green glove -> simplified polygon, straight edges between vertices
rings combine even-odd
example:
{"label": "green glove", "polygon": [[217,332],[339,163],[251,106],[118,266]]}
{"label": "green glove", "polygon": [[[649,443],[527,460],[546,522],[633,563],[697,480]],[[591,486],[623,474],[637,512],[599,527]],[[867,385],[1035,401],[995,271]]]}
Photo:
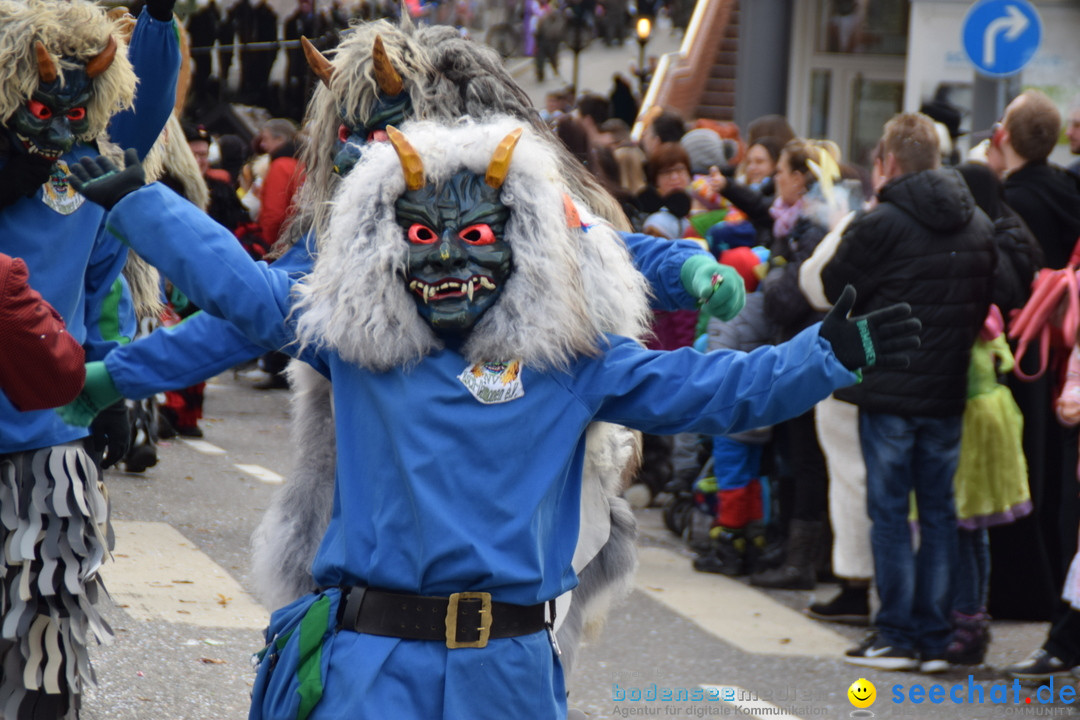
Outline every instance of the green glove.
{"label": "green glove", "polygon": [[703,253],[691,257],[684,262],[680,272],[680,280],[688,294],[698,299],[698,305],[711,315],[725,321],[729,320],[736,316],[745,304],[745,287],[742,278],[733,267],[716,262],[711,256]]}
{"label": "green glove", "polygon": [[77,398],[67,405],[56,409],[66,423],[77,426],[88,427],[99,413],[124,398],[115,386],[103,362],[91,362],[86,364],[86,381],[83,389]]}

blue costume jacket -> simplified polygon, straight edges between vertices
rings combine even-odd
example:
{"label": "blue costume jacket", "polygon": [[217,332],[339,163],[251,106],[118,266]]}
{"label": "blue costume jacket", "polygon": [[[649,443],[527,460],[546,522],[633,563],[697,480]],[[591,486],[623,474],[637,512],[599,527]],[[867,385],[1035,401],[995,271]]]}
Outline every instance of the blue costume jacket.
{"label": "blue costume jacket", "polygon": [[767,425],[799,414],[857,377],[841,365],[814,325],[787,344],[745,353],[721,351],[705,355],[689,349],[669,353],[649,351],[627,338],[607,337],[598,356],[577,358],[567,371],[538,372],[501,357],[474,366],[452,349],[436,351],[413,366],[375,373],[343,361],[333,349],[292,345],[291,290],[295,280],[276,268],[250,262],[231,234],[162,186],[152,185],[123,198],[108,218],[108,228],[164,272],[206,312],[228,318],[259,345],[290,350],[333,380],[338,458],[333,516],[314,563],[314,577],[328,591],[306,597],[275,613],[268,636],[275,661],[262,663],[253,703],[252,718],[295,718],[301,706],[314,718],[503,718],[522,713],[539,718],[565,717],[565,690],[559,663],[545,632],[491,641],[486,648],[450,650],[442,644],[335,631],[333,627],[340,586],[359,584],[400,592],[435,595],[466,591],[489,592],[495,601],[527,605],[550,601],[577,584],[571,564],[577,538],[586,426],[598,419],[660,434],[688,431],[721,434]]}
{"label": "blue costume jacket", "polygon": [[[81,156],[97,157],[97,149],[78,143],[58,161],[58,172],[33,197],[23,198],[0,212],[0,251],[24,260],[28,264],[32,285],[64,318],[69,333],[85,347],[87,360],[101,360],[117,342],[104,336],[96,321],[102,311],[108,309],[110,292],[126,261],[127,249],[103,231],[103,209],[85,201],[60,178]],[[128,54],[141,81],[133,108],[114,117],[110,124],[110,139],[124,147],[135,147],[143,157],[153,144],[172,111],[180,62],[177,31],[173,23],[156,21],[144,10],[135,26]],[[86,428],[66,425],[53,410],[19,412],[0,394],[0,454],[61,444],[87,436]]]}

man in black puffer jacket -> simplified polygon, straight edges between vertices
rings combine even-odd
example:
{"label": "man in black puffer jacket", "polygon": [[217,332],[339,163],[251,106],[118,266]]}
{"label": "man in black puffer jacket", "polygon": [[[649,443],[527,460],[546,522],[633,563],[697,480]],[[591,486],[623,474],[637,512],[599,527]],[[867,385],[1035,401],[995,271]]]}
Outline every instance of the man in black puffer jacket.
{"label": "man in black puffer jacket", "polygon": [[[939,169],[939,145],[932,121],[923,114],[898,114],[885,125],[881,156],[874,169],[882,181],[876,207],[850,223],[832,260],[820,274],[828,300],[835,302],[848,283],[857,289],[856,315],[904,301],[922,322],[921,344],[907,368],[869,370],[860,384],[836,393],[837,397],[859,406],[861,444],[867,467],[868,512],[872,523],[871,542],[881,607],[875,621],[877,634],[846,654],[850,663],[885,669],[918,669],[930,673],[948,669],[944,656],[950,633],[950,579],[956,568],[957,540],[952,481],[958,461],[970,352],[989,310],[996,259],[992,223],[978,207],[962,177],[952,169]],[[919,514],[920,548],[915,553],[908,521],[910,491],[915,490]]]}

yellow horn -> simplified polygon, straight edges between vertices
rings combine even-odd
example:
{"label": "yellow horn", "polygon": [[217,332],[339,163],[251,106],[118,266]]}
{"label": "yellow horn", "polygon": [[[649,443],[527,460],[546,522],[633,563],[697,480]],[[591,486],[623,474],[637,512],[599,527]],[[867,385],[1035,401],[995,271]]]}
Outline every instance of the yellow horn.
{"label": "yellow horn", "polygon": [[35,42],[35,51],[38,67],[39,76],[41,83],[46,84],[54,82],[58,78],[58,73],[56,65],[42,42],[39,40]]}
{"label": "yellow horn", "polygon": [[496,189],[501,187],[508,173],[511,160],[514,149],[523,132],[522,128],[517,128],[502,139],[493,154],[486,172],[485,180],[488,185]]}
{"label": "yellow horn", "polygon": [[422,188],[425,184],[423,165],[420,156],[402,133],[394,127],[387,125],[386,132],[399,157],[408,190],[416,190]]}
{"label": "yellow horn", "polygon": [[318,50],[314,46],[306,37],[301,36],[300,41],[306,59],[313,72],[328,87],[334,72],[334,68],[330,61]]}
{"label": "yellow horn", "polygon": [[374,72],[377,83],[381,91],[388,96],[395,96],[401,93],[403,89],[403,82],[401,76],[394,67],[390,60],[380,36],[376,35],[372,50],[372,58],[374,66]]}
{"label": "yellow horn", "polygon": [[110,34],[108,43],[104,49],[97,55],[89,60],[86,65],[86,73],[89,78],[93,78],[105,72],[111,65],[115,57],[117,50],[117,44],[114,37]]}

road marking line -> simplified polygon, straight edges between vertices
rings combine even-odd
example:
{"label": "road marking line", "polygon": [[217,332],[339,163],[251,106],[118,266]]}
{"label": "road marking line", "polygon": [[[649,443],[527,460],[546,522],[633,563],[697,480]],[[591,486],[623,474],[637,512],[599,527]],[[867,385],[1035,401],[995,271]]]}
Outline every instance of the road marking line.
{"label": "road marking line", "polygon": [[204,454],[211,455],[223,455],[228,454],[226,450],[213,444],[203,440],[182,438],[183,442],[193,449]]}
{"label": "road marking line", "polygon": [[698,625],[708,633],[749,653],[821,657],[825,655],[840,658],[851,643],[848,639],[736,580],[724,576],[691,572],[689,559],[667,550],[651,547],[639,547],[639,565],[635,585],[647,595]]}
{"label": "road marking line", "polygon": [[[707,692],[713,690],[719,693],[722,703],[739,708],[740,714],[764,720],[802,720],[797,716],[789,714],[781,708],[771,703],[755,698],[754,692],[735,686],[701,685]],[[724,699],[726,695],[735,699],[730,700]]]}
{"label": "road marking line", "polygon": [[113,562],[106,563],[100,571],[106,586],[117,605],[137,620],[190,624],[203,627],[265,629],[270,614],[250,596],[233,577],[178,531],[166,523],[154,522],[114,521],[113,526],[117,539]]}
{"label": "road marking line", "polygon": [[250,464],[235,463],[234,466],[240,470],[250,475],[263,482],[270,484],[282,484],[284,481],[284,477],[270,470],[258,465]]}

